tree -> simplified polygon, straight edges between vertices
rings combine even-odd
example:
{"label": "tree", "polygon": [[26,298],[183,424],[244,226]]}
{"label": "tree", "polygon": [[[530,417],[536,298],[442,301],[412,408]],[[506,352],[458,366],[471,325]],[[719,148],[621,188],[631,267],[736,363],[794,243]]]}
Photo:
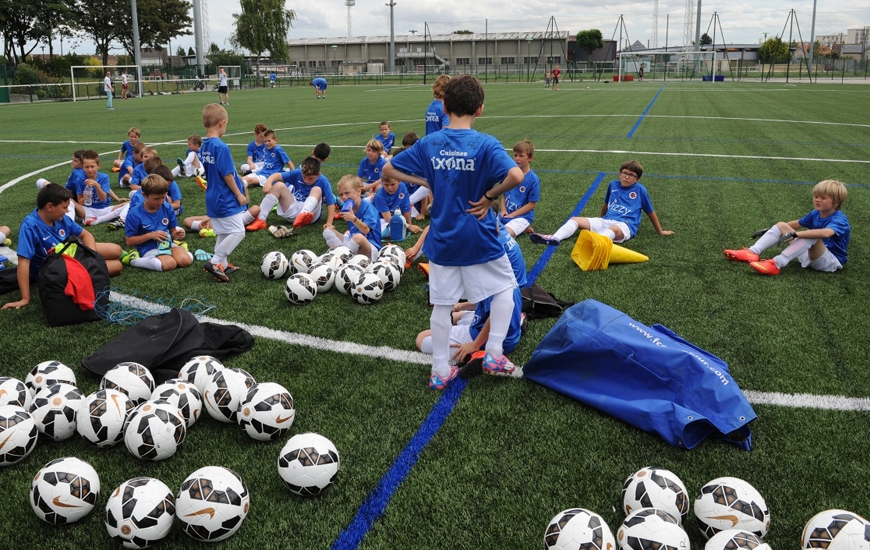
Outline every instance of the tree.
{"label": "tree", "polygon": [[700,43],[702,46],[712,44],[713,42],[712,38],[706,33],[705,33],[701,35],[700,39]]}
{"label": "tree", "polygon": [[76,22],[81,32],[90,38],[95,43],[95,53],[101,56],[103,65],[107,65],[110,46],[122,33],[129,34],[130,25],[124,22],[131,19],[129,3],[115,0],[78,0],[72,7]]}
{"label": "tree", "polygon": [[235,31],[230,38],[230,43],[237,47],[245,48],[255,55],[257,72],[259,76],[260,58],[263,53],[269,51],[272,61],[286,61],[289,51],[287,40],[288,32],[297,16],[295,11],[285,9],[285,0],[240,0],[241,14],[232,14],[235,21]]}
{"label": "tree", "polygon": [[604,45],[602,34],[600,30],[596,29],[589,30],[584,30],[577,33],[577,46],[586,52],[589,61],[593,63],[593,74],[595,74],[595,64],[592,60],[592,53],[596,50],[602,49]]}
{"label": "tree", "polygon": [[186,54],[186,52],[182,45],[177,48],[176,55],[178,57],[184,57]]}
{"label": "tree", "polygon": [[759,49],[758,54],[759,60],[763,63],[780,63],[787,62],[790,57],[789,46],[778,37],[772,37],[764,42]]}
{"label": "tree", "polygon": [[54,27],[60,24],[65,14],[69,14],[69,7],[60,0],[0,0],[0,20],[6,44],[5,54],[12,59],[15,64],[23,63],[28,55],[34,51],[42,43],[49,43],[49,53],[51,54],[50,38]]}
{"label": "tree", "polygon": [[189,47],[187,54],[187,55],[192,56],[196,55],[196,53],[192,47]]}
{"label": "tree", "polygon": [[470,30],[456,30],[451,34],[463,35],[470,34],[474,34],[474,32]]}

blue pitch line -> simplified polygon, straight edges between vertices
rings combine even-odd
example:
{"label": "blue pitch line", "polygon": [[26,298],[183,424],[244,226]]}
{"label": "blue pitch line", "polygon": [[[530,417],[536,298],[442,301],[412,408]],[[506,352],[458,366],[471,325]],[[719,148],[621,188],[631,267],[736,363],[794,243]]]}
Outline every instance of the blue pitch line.
{"label": "blue pitch line", "polygon": [[[540,258],[527,274],[527,280],[526,287],[531,287],[546,266],[552,256],[558,247],[548,245]],[[580,200],[570,215],[569,218],[578,216],[607,174],[607,172],[598,172],[598,176],[593,182],[590,187]]]}
{"label": "blue pitch line", "polygon": [[423,450],[435,435],[451,413],[468,383],[467,379],[457,378],[446,388],[428,416],[409,443],[398,456],[390,468],[362,505],[348,527],[342,532],[332,546],[333,550],[357,549],[378,518],[382,516],[392,496],[407,477]]}
{"label": "blue pitch line", "polygon": [[628,134],[627,138],[631,139],[634,133],[640,124],[648,113],[655,102],[664,88],[666,84],[664,82],[642,114]]}

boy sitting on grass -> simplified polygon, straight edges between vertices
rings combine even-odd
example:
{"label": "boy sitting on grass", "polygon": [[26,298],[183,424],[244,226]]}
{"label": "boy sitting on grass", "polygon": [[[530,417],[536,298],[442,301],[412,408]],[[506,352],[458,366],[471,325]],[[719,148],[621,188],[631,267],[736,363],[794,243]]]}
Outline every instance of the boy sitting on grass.
{"label": "boy sitting on grass", "polygon": [[262,168],[253,171],[241,179],[249,186],[264,186],[268,178],[272,175],[284,171],[286,166],[288,170],[293,170],[295,167],[287,153],[277,144],[278,140],[276,134],[273,130],[268,130],[263,134],[266,150]]}
{"label": "boy sitting on grass", "polygon": [[151,174],[142,181],[141,193],[143,200],[131,209],[126,218],[126,244],[137,249],[123,258],[123,262],[135,267],[157,271],[170,271],[179,268],[187,267],[192,263],[193,257],[185,248],[173,243],[173,239],[184,239],[185,231],[178,226],[174,209],[166,199],[170,184],[167,180],[156,174]]}
{"label": "boy sitting on grass", "polygon": [[382,155],[384,151],[382,142],[372,138],[367,144],[365,150],[365,156],[360,162],[357,176],[361,179],[363,184],[362,189],[364,198],[368,194],[374,194],[378,189],[381,183],[382,171],[386,161]]}
{"label": "boy sitting on grass", "polygon": [[321,174],[321,161],[313,156],[307,158],[301,163],[300,168],[287,172],[279,172],[270,176],[263,187],[264,197],[261,202],[257,219],[245,227],[246,231],[257,231],[267,228],[266,218],[274,206],[278,205],[277,214],[291,222],[295,229],[310,224],[320,219],[322,213],[321,202],[325,199],[327,206],[327,222],[323,228],[332,227],[332,220],[335,209],[335,203],[330,183],[326,177]]}
{"label": "boy sitting on grass", "polygon": [[402,218],[405,229],[414,234],[419,234],[423,229],[413,224],[411,219],[412,211],[410,196],[405,184],[394,178],[383,176],[381,189],[377,191],[372,201],[381,218],[380,227],[382,239],[390,237],[389,223],[394,215],[398,215]]}
{"label": "boy sitting on grass", "polygon": [[126,203],[127,199],[119,199],[111,189],[108,175],[98,172],[100,165],[99,154],[95,151],[89,150],[82,153],[82,168],[85,174],[85,179],[77,183],[77,202],[84,207],[85,225],[89,226],[114,220],[120,216],[120,210],[125,205],[121,204],[113,205],[113,201]]}
{"label": "boy sitting on grass", "polygon": [[522,140],[513,146],[513,157],[519,168],[523,171],[524,179],[519,186],[502,195],[500,206],[500,220],[512,237],[516,237],[526,231],[534,220],[535,214],[534,210],[540,198],[540,178],[530,169],[530,164],[534,158],[534,145],[528,140]]}
{"label": "boy sitting on grass", "polygon": [[[834,180],[826,180],[817,184],[813,189],[813,210],[802,218],[788,222],[779,222],[767,230],[762,230],[753,235],[760,237],[752,247],[739,250],[725,250],[724,254],[729,260],[748,262],[753,269],[765,275],[776,275],[792,260],[797,258],[803,267],[825,272],[835,272],[842,269],[848,259],[846,251],[850,238],[850,225],[846,216],[840,209],[847,196],[847,189],[841,182]],[[774,245],[782,243],[789,243],[783,252],[771,259],[760,260],[759,254]],[[806,228],[802,231],[796,231],[800,228]]]}

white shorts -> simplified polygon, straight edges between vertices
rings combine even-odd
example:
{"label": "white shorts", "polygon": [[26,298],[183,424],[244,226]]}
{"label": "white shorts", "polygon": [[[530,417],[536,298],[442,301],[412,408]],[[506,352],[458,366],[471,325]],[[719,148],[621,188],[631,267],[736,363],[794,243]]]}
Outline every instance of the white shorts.
{"label": "white shorts", "polygon": [[216,235],[240,233],[245,233],[244,217],[247,212],[240,212],[240,213],[224,218],[210,218],[211,225]]}
{"label": "white shorts", "polygon": [[529,221],[524,218],[513,218],[503,225],[507,228],[512,230],[515,236],[521,235],[530,225]]}
{"label": "white shorts", "polygon": [[[473,339],[470,334],[470,324],[464,324],[462,325],[454,325],[450,327],[449,342],[451,345],[456,344],[460,345],[473,342]],[[421,343],[421,352],[431,355],[433,350],[431,336],[425,337]]]}
{"label": "white shorts", "polygon": [[258,180],[258,184],[262,187],[264,186],[268,179],[268,176],[264,176],[257,173],[253,173],[249,175],[251,175],[256,176]]}
{"label": "white shorts", "polygon": [[[150,250],[145,254],[140,257],[144,258],[157,257],[159,249],[157,248],[153,248],[155,249]],[[171,249],[180,248],[181,248],[179,245],[174,242],[172,242],[170,246]],[[188,255],[190,255],[190,253],[188,250]]]}
{"label": "white shorts", "polygon": [[835,272],[842,269],[842,265],[833,253],[827,248],[822,255],[814,260],[810,260],[808,252],[805,252],[797,257],[803,268],[809,268],[823,272]]}
{"label": "white shorts", "polygon": [[[305,203],[298,201],[294,201],[285,212],[282,208],[279,201],[277,205],[277,211],[278,215],[291,222],[293,222],[302,211]],[[317,208],[313,211],[314,217],[312,223],[319,220],[322,214],[322,208]]]}
{"label": "white shorts", "polygon": [[111,213],[114,207],[110,206],[102,208],[96,208],[89,206],[83,206],[86,218],[92,218],[99,217]]}
{"label": "white shorts", "polygon": [[505,290],[514,289],[517,285],[508,256],[504,254],[499,258],[486,263],[467,266],[442,266],[430,261],[429,287],[430,291],[430,303],[437,305],[454,305],[464,298],[473,303],[479,303],[487,298]]}
{"label": "white shorts", "polygon": [[613,240],[614,243],[621,243],[627,241],[633,236],[628,226],[625,222],[600,218],[588,218],[590,225],[590,230],[601,235],[606,230],[615,225],[620,228],[624,236],[624,238],[620,240]]}

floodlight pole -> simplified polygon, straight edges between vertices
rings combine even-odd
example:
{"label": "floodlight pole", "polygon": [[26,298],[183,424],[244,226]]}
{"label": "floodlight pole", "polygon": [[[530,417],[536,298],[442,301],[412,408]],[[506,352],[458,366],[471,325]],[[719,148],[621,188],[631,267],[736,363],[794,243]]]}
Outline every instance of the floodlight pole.
{"label": "floodlight pole", "polygon": [[394,6],[397,4],[391,0],[390,2],[385,4],[385,5],[390,7],[390,70],[391,74],[395,74],[395,46],[394,23]]}
{"label": "floodlight pole", "polygon": [[141,67],[141,61],[140,44],[138,24],[137,7],[137,0],[131,0],[132,21],[133,31],[134,62],[137,67],[137,85],[138,96],[142,97],[142,85],[143,81]]}
{"label": "floodlight pole", "polygon": [[527,83],[531,82],[530,81],[530,45],[532,41],[533,40],[531,36],[527,36],[526,38],[527,44]]}
{"label": "floodlight pole", "polygon": [[336,51],[338,47],[337,45],[332,45],[331,47],[333,51],[333,70],[335,75],[339,74],[338,73],[336,59]]}
{"label": "floodlight pole", "polygon": [[813,9],[811,26],[810,43],[809,54],[808,59],[809,63],[808,70],[812,70],[811,69],[813,63],[814,45],[814,34],[815,30],[816,14],[817,0],[814,0],[813,5]]}

